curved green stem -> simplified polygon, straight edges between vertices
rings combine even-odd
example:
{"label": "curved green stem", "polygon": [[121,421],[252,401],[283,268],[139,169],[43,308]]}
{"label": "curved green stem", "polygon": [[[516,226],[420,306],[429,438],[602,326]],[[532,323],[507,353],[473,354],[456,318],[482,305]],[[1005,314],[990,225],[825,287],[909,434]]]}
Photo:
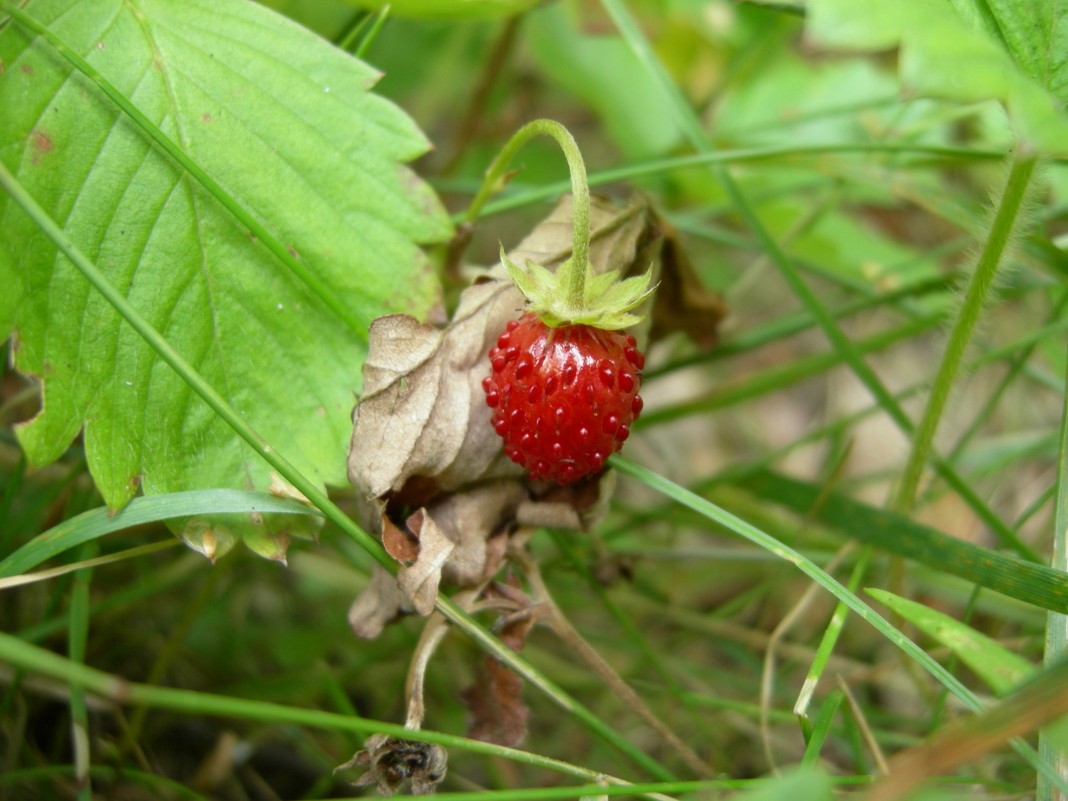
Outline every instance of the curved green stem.
{"label": "curved green stem", "polygon": [[912,439],[912,448],[895,497],[895,509],[907,514],[913,507],[924,469],[931,455],[934,436],[949,398],[973,332],[986,302],[999,266],[1019,221],[1036,163],[1034,155],[1013,162],[986,241],[955,321],[933,384],[927,404]]}
{"label": "curved green stem", "polygon": [[487,169],[482,185],[462,219],[469,224],[477,219],[483,206],[490,197],[502,189],[506,182],[506,170],[514,156],[523,145],[537,135],[549,136],[558,143],[567,161],[570,173],[573,202],[572,258],[559,267],[559,271],[569,270],[565,275],[568,303],[576,308],[584,307],[586,280],[589,272],[590,214],[590,194],[586,168],[575,139],[563,125],[553,120],[539,119],[531,122],[519,129],[506,144]]}

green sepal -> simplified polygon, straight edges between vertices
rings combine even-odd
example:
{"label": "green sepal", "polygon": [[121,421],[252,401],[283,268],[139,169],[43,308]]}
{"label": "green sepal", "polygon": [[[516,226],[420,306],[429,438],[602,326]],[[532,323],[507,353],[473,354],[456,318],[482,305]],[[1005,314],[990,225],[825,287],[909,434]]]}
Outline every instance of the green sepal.
{"label": "green sepal", "polygon": [[644,274],[619,281],[619,270],[613,270],[596,275],[590,275],[589,265],[586,266],[588,277],[580,304],[571,302],[565,278],[571,270],[579,268],[569,260],[560,265],[556,273],[528,259],[523,269],[507,258],[502,245],[500,252],[501,261],[514,284],[527,301],[529,310],[535,312],[546,325],[553,327],[581,324],[608,330],[619,330],[640,322],[641,316],[629,312],[652,294],[652,268]]}

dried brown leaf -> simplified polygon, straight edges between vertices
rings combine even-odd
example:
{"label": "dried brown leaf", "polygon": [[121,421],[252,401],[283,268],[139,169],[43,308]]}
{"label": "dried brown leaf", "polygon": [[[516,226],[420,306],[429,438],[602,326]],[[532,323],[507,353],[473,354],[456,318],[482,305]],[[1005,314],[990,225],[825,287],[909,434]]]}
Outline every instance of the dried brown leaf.
{"label": "dried brown leaf", "polygon": [[397,583],[406,598],[410,600],[418,614],[426,616],[433,610],[442,573],[442,569],[455,547],[455,543],[435,522],[425,510],[420,509],[409,518],[409,530],[416,530],[418,539],[418,556],[410,565],[402,565],[398,570]]}
{"label": "dried brown leaf", "polygon": [[387,624],[403,613],[411,613],[413,609],[401,590],[394,576],[376,564],[373,568],[370,582],[352,604],[348,613],[349,622],[356,636],[366,639],[372,639],[378,636]]}
{"label": "dried brown leaf", "polygon": [[[510,747],[518,746],[525,736],[530,712],[522,698],[522,678],[491,655],[484,655],[475,683],[460,693],[472,716],[468,731],[468,737]],[[496,584],[487,589],[487,596],[491,599],[495,596],[516,606],[517,610],[503,615],[497,633],[498,638],[514,651],[519,652],[524,647],[528,634],[538,618],[538,610],[523,593],[513,587]]]}
{"label": "dried brown leaf", "polygon": [[650,338],[656,340],[676,331],[684,333],[702,350],[712,349],[718,339],[718,327],[727,311],[721,298],[704,286],[683,249],[675,231],[661,221],[657,221],[663,232],[660,253],[662,267],[660,284],[654,297]]}

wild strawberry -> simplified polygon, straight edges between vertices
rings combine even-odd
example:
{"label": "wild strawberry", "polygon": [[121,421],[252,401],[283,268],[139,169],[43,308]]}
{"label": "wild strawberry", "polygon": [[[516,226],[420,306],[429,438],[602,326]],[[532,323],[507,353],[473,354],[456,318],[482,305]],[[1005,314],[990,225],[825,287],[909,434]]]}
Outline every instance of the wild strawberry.
{"label": "wild strawberry", "polygon": [[608,456],[620,449],[644,403],[638,394],[644,360],[632,335],[582,324],[548,327],[534,312],[527,312],[521,319],[511,321],[489,353],[491,372],[482,382],[488,406],[494,409],[493,426],[504,441],[506,455],[529,470],[532,478],[567,484],[601,470]]}

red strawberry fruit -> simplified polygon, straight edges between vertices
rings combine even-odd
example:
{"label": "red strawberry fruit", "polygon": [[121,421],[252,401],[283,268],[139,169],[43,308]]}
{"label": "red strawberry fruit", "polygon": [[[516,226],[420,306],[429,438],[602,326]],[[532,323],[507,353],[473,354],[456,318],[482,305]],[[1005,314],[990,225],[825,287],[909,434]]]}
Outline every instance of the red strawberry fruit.
{"label": "red strawberry fruit", "polygon": [[620,449],[643,405],[638,393],[644,357],[637,348],[635,338],[622,330],[641,322],[641,314],[634,312],[653,292],[654,265],[640,275],[622,276],[622,254],[605,254],[596,270],[590,259],[590,202],[588,178],[575,140],[560,123],[538,119],[520,129],[491,164],[481,191],[471,205],[475,213],[488,195],[504,184],[506,165],[519,147],[537,133],[554,137],[564,152],[572,178],[572,244],[570,257],[558,263],[555,270],[526,258],[524,267],[511,262],[501,246],[501,265],[526,303],[524,316],[509,323],[489,353],[490,373],[483,381],[487,405],[494,409],[492,421],[508,457],[527,468],[532,478],[567,484],[601,471],[608,457]]}
{"label": "red strawberry fruit", "polygon": [[532,479],[568,484],[602,469],[608,456],[620,449],[643,405],[639,392],[644,358],[631,334],[580,324],[549,327],[532,311],[509,323],[489,353],[491,372],[483,381],[487,405],[494,409],[493,426],[502,439],[507,456],[529,470]]}

